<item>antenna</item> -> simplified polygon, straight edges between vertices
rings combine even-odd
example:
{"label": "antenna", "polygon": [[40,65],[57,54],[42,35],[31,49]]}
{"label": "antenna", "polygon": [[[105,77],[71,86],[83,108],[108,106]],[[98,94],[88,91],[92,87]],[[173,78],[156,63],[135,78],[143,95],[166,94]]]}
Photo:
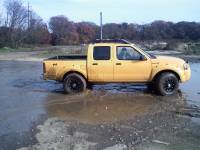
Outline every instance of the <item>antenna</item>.
{"label": "antenna", "polygon": [[101,36],[100,38],[102,41],[103,37],[103,30],[102,17],[102,12],[100,12],[100,20],[101,32]]}

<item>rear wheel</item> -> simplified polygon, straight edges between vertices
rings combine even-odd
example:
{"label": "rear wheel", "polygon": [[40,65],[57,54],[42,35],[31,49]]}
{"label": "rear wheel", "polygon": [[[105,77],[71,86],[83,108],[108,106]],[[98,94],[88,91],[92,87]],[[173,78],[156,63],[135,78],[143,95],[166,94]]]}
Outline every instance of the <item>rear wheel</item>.
{"label": "rear wheel", "polygon": [[175,74],[168,72],[164,73],[161,74],[161,76],[160,74],[156,80],[156,90],[158,93],[159,94],[164,96],[167,95],[171,95],[176,93],[178,89],[179,85],[179,81]]}
{"label": "rear wheel", "polygon": [[64,80],[63,86],[64,88],[65,93],[75,93],[84,92],[82,91],[86,90],[87,85],[86,81],[81,75],[74,73],[67,75],[65,79]]}

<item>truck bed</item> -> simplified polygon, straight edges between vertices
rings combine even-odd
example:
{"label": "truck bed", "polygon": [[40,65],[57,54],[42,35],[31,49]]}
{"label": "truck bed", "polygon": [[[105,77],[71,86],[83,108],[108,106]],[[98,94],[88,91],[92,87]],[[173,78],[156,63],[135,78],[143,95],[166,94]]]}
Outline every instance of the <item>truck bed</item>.
{"label": "truck bed", "polygon": [[87,60],[87,56],[85,55],[64,55],[66,56],[62,55],[64,56],[57,56],[47,59],[48,60]]}
{"label": "truck bed", "polygon": [[44,77],[47,81],[47,79],[50,80],[62,81],[65,74],[66,73],[73,70],[77,70],[86,76],[87,76],[87,66],[86,68],[87,62],[87,56],[85,55],[65,55],[61,56],[57,56],[47,59],[43,61]]}

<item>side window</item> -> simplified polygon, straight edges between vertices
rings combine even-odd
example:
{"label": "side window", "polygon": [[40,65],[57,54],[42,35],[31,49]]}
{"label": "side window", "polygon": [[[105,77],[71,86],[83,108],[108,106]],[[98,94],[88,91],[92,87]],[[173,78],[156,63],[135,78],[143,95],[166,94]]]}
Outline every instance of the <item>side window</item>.
{"label": "side window", "polygon": [[117,58],[120,60],[140,60],[141,58],[141,54],[133,48],[131,47],[117,47]]}
{"label": "side window", "polygon": [[93,56],[94,60],[110,60],[110,47],[108,46],[96,46],[95,48],[94,46]]}

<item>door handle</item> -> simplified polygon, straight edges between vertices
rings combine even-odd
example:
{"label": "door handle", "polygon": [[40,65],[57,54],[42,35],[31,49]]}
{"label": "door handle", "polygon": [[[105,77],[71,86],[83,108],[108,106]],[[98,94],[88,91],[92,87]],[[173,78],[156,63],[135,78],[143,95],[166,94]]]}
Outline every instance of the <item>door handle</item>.
{"label": "door handle", "polygon": [[53,66],[57,66],[57,63],[54,63]]}
{"label": "door handle", "polygon": [[123,65],[120,63],[116,63],[116,65]]}
{"label": "door handle", "polygon": [[94,63],[91,65],[98,65],[98,63]]}

